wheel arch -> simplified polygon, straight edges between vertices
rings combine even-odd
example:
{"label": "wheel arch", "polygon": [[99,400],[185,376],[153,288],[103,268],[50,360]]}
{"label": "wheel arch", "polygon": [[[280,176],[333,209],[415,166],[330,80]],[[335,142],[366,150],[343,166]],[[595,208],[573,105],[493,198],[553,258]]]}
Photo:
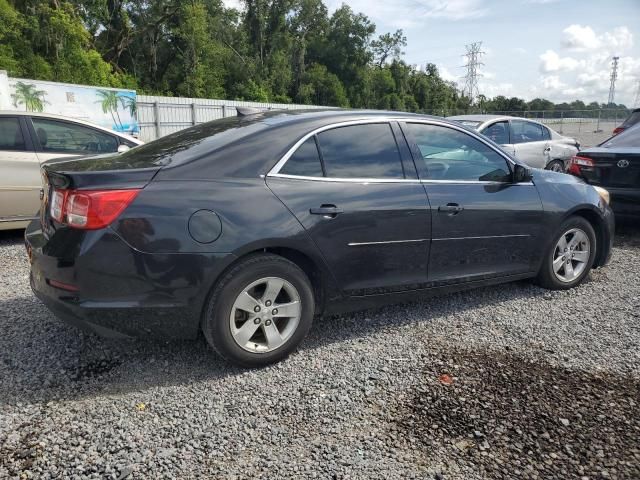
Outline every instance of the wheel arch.
{"label": "wheel arch", "polygon": [[605,233],[606,225],[600,214],[593,208],[579,207],[571,212],[565,217],[564,221],[571,216],[578,216],[583,218],[589,222],[593,228],[596,235],[596,252],[593,266],[595,267],[603,265],[605,258],[602,258],[605,254],[606,249],[602,248],[605,240]]}
{"label": "wheel arch", "polygon": [[240,262],[244,261],[249,257],[264,254],[271,254],[280,256],[290,261],[300,268],[308,277],[313,289],[315,304],[315,315],[319,315],[323,312],[326,298],[329,295],[328,291],[330,283],[330,273],[323,264],[323,260],[299,248],[277,244],[267,244],[260,246],[254,245],[246,247],[239,252],[235,252],[234,259],[224,267],[209,286],[201,309],[201,323],[207,309],[212,294],[222,278]]}

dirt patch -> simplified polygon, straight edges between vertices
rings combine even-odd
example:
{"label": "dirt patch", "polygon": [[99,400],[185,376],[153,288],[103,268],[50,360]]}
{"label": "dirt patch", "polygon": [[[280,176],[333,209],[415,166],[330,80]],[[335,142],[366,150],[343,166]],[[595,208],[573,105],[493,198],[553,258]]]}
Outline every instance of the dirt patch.
{"label": "dirt patch", "polygon": [[481,475],[490,478],[579,478],[640,479],[640,383],[632,379],[610,375],[597,375],[565,369],[504,354],[470,352],[448,348],[446,359],[424,372],[424,382],[404,407],[398,422],[404,435],[418,444],[423,455],[447,454],[447,461],[463,462]]}

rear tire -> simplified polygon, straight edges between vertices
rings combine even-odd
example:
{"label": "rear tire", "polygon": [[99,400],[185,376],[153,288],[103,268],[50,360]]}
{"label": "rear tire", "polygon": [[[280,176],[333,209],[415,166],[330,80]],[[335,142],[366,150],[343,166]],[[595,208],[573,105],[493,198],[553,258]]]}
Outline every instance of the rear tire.
{"label": "rear tire", "polygon": [[545,169],[557,172],[564,173],[565,171],[565,167],[564,163],[560,160],[554,160],[548,163]]}
{"label": "rear tire", "polygon": [[297,265],[282,257],[270,254],[251,255],[234,265],[220,280],[212,291],[203,314],[202,329],[209,344],[224,358],[234,364],[244,367],[260,367],[283,360],[299,345],[310,329],[315,309],[313,290],[310,282],[306,275]]}
{"label": "rear tire", "polygon": [[597,247],[595,231],[590,223],[582,217],[572,216],[563,222],[544,256],[540,270],[537,277],[537,283],[544,288],[555,290],[563,290],[572,288],[582,283],[590,271],[594,262]]}

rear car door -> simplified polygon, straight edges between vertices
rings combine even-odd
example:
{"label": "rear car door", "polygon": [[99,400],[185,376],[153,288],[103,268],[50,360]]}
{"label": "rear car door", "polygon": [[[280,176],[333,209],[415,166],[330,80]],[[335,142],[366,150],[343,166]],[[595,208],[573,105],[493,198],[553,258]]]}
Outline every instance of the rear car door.
{"label": "rear car door", "polygon": [[511,165],[504,155],[489,144],[465,131],[449,125],[426,123],[408,122],[402,127],[411,143],[419,175],[426,189],[432,210],[432,240],[429,265],[429,280],[439,283],[455,283],[530,272],[537,262],[540,252],[540,224],[542,217],[542,204],[535,186],[530,182],[514,184],[511,180]]}
{"label": "rear car door", "polygon": [[55,158],[118,152],[119,142],[117,136],[77,123],[62,120],[38,117],[31,117],[32,132],[35,139],[37,154],[40,162]]}
{"label": "rear car door", "polygon": [[504,120],[491,123],[481,128],[480,132],[488,138],[500,145],[504,150],[513,155],[515,150],[510,138],[510,128],[508,120]]}
{"label": "rear car door", "polygon": [[542,125],[524,120],[510,120],[511,130],[510,134],[512,143],[514,144],[514,156],[531,167],[543,169],[549,161],[549,141],[545,136]]}
{"label": "rear car door", "polygon": [[397,125],[386,122],[366,122],[357,124],[339,125],[322,128],[301,141],[295,150],[286,155],[267,176],[267,184],[303,225],[323,255],[341,289],[349,296],[412,289],[426,282],[431,232],[430,210],[425,192],[417,177],[407,144]]}
{"label": "rear car door", "polygon": [[39,193],[41,186],[41,180],[39,163],[26,127],[26,122],[22,116],[0,115],[0,221],[25,220],[35,218],[39,207]]}

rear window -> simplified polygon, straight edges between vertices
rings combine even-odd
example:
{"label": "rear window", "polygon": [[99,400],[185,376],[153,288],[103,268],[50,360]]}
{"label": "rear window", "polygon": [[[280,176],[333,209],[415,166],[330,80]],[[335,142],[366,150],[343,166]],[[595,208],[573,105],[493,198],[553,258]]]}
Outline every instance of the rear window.
{"label": "rear window", "polygon": [[263,122],[263,114],[241,117],[230,117],[213,121],[185,129],[158,139],[130,150],[124,153],[113,156],[112,164],[109,169],[143,168],[161,166],[175,165],[210,154],[221,148],[267,127]]}
{"label": "rear window", "polygon": [[630,128],[602,143],[600,146],[607,148],[634,147],[640,147],[640,124],[637,124],[631,128]]}
{"label": "rear window", "polygon": [[635,111],[631,113],[631,114],[622,124],[623,127],[628,128],[640,122],[640,111]]}

